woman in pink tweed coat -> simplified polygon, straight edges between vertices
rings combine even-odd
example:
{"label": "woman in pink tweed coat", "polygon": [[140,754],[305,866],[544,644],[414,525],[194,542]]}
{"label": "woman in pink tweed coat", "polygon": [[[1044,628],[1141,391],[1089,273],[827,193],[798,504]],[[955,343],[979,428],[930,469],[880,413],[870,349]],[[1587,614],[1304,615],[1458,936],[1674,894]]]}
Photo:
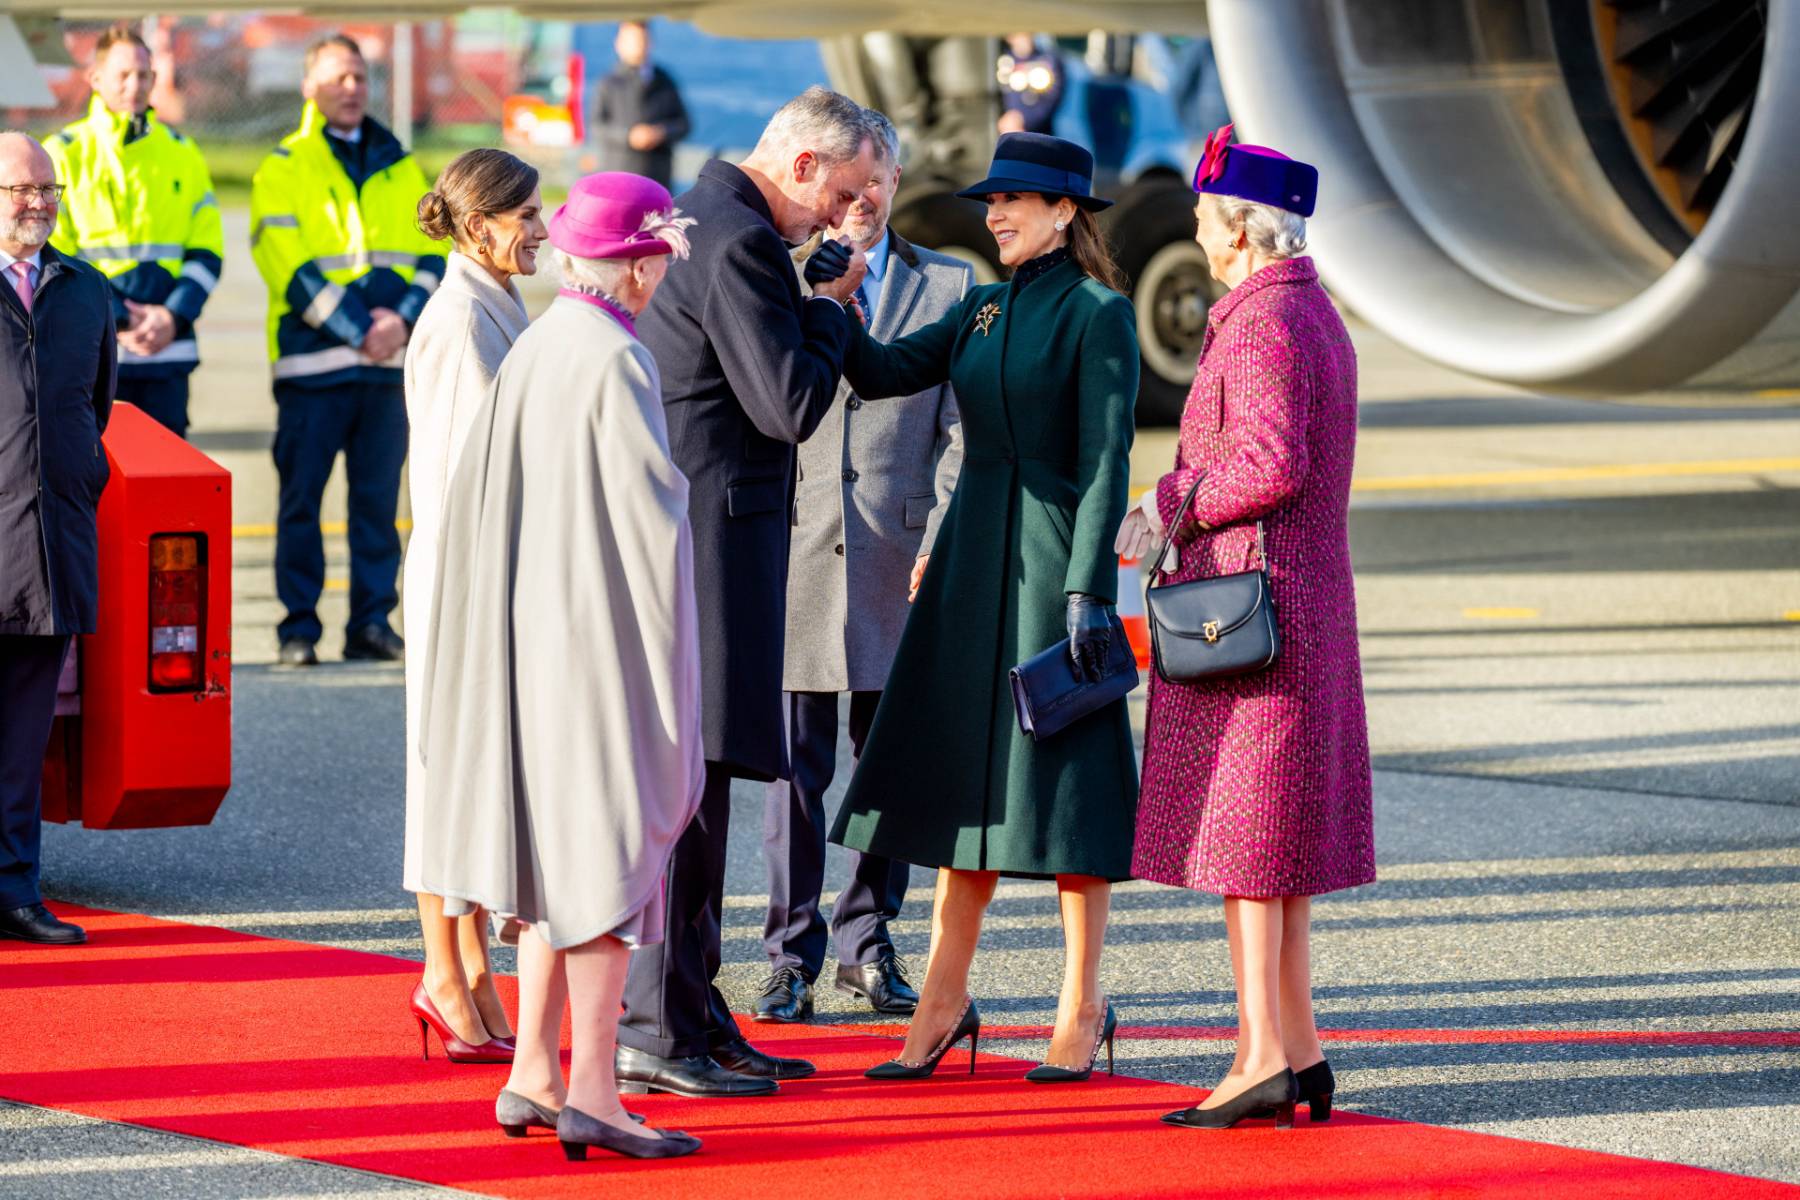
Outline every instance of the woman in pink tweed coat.
{"label": "woman in pink tweed coat", "polygon": [[[1314,1121],[1328,1118],[1333,1084],[1313,1022],[1309,962],[1310,896],[1372,882],[1375,877],[1369,754],[1346,523],[1357,417],[1355,354],[1348,334],[1303,249],[1318,176],[1312,168],[1260,147],[1231,146],[1229,125],[1211,139],[1196,177],[1198,237],[1216,278],[1231,290],[1212,309],[1192,390],[1184,411],[1175,467],[1127,518],[1118,538],[1121,552],[1142,552],[1168,532],[1180,564],[1165,579],[1179,581],[1243,571],[1256,565],[1260,521],[1282,645],[1278,662],[1260,673],[1184,685],[1152,678],[1133,870],[1139,878],[1222,895],[1239,1003],[1239,1044],[1231,1072],[1202,1105],[1163,1118],[1186,1127],[1224,1128],[1253,1115],[1290,1123],[1296,1099],[1308,1099]],[[1179,528],[1172,527],[1183,498],[1198,479],[1199,487]]]}

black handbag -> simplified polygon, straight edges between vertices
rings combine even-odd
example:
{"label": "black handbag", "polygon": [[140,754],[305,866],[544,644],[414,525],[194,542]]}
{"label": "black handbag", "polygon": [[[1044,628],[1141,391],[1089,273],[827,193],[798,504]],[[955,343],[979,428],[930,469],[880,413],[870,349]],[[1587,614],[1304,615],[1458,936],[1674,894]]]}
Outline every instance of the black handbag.
{"label": "black handbag", "polygon": [[1061,641],[1011,669],[1009,674],[1017,718],[1021,731],[1037,741],[1046,740],[1088,714],[1129,694],[1140,683],[1136,661],[1120,619],[1115,614],[1109,619],[1112,633],[1105,676],[1095,683],[1077,677],[1067,638]]}
{"label": "black handbag", "polygon": [[[1268,667],[1279,657],[1281,642],[1267,568],[1263,526],[1257,522],[1258,569],[1180,583],[1149,586],[1145,595],[1155,671],[1166,682],[1181,684],[1256,672]],[[1175,531],[1180,528],[1201,480],[1196,478],[1169,527],[1150,575],[1153,580],[1159,576]]]}

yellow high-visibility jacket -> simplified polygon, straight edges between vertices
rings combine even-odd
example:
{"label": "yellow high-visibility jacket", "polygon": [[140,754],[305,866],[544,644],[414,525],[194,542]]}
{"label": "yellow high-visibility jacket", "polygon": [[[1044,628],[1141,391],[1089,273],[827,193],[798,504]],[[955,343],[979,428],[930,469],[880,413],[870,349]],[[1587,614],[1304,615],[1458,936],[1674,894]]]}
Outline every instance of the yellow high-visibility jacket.
{"label": "yellow high-visibility jacket", "polygon": [[260,165],[252,181],[251,254],[269,290],[268,343],[276,382],[322,387],[357,380],[400,381],[403,353],[376,364],[359,350],[371,322],[370,309],[392,308],[411,326],[443,275],[445,246],[426,237],[417,224],[415,209],[430,185],[413,157],[386,128],[366,116],[354,142],[329,135],[322,112],[309,100],[299,126]]}
{"label": "yellow high-visibility jacket", "polygon": [[199,364],[193,326],[217,283],[222,266],[223,234],[209,171],[196,144],[148,112],[141,117],[111,113],[97,95],[91,99],[88,114],[45,143],[60,182],[67,185],[51,244],[59,251],[94,265],[112,283],[115,323],[123,329],[128,321],[124,300],[167,306],[176,321],[174,340],[154,356],[141,356],[119,348],[119,375],[124,378],[167,377],[189,373]]}

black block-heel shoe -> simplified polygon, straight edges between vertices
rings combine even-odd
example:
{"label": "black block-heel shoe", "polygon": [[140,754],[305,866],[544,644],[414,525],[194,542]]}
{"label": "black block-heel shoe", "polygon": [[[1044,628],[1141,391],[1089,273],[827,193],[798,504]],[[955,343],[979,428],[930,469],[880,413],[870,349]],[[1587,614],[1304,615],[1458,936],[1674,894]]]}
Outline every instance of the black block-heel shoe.
{"label": "black block-heel shoe", "polygon": [[[509,1090],[503,1090],[497,1098],[495,1108],[497,1122],[508,1137],[525,1137],[530,1128],[556,1129],[560,1110],[548,1108]],[[640,1114],[626,1112],[629,1118],[639,1124],[645,1123],[645,1117]]]}
{"label": "black block-heel shoe", "polygon": [[1273,1113],[1277,1129],[1292,1128],[1299,1091],[1295,1073],[1285,1067],[1282,1072],[1250,1087],[1231,1100],[1212,1108],[1194,1107],[1165,1114],[1161,1119],[1164,1123],[1193,1129],[1228,1129],[1243,1120]]}
{"label": "black block-heel shoe", "polygon": [[969,1073],[974,1074],[980,1030],[980,1017],[973,998],[969,996],[957,1023],[945,1036],[925,1060],[914,1062],[898,1059],[880,1064],[865,1071],[865,1078],[884,1081],[915,1080],[930,1077],[941,1060],[956,1043],[967,1036],[970,1042],[970,1058]]}
{"label": "black block-heel shoe", "polygon": [[1023,1077],[1027,1082],[1048,1083],[1083,1082],[1091,1077],[1100,1050],[1103,1045],[1108,1055],[1108,1075],[1115,1074],[1113,1049],[1118,1022],[1109,1000],[1105,1005],[1103,1019],[1086,1067],[1081,1069],[1067,1068],[1045,1063],[1034,1068]]}
{"label": "black block-heel shoe", "polygon": [[1310,1117],[1313,1122],[1329,1121],[1332,1111],[1332,1103],[1335,1090],[1335,1078],[1327,1061],[1322,1061],[1296,1073],[1299,1100],[1309,1105]]}
{"label": "black block-heel shoe", "polygon": [[566,1107],[561,1110],[556,1123],[557,1135],[568,1161],[585,1161],[589,1147],[595,1147],[630,1157],[645,1159],[671,1158],[691,1154],[702,1146],[699,1139],[680,1131],[660,1130],[657,1137],[649,1138],[621,1131],[577,1109]]}

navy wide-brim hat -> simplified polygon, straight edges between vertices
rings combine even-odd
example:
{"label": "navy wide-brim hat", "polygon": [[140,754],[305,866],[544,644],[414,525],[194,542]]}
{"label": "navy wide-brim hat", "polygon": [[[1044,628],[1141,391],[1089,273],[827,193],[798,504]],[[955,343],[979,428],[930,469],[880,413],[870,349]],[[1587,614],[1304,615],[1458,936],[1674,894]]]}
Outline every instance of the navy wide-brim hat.
{"label": "navy wide-brim hat", "polygon": [[1049,198],[1068,197],[1082,208],[1097,211],[1110,207],[1113,201],[1092,195],[1093,157],[1089,151],[1076,143],[1046,134],[1019,132],[1000,136],[986,179],[956,193],[959,197],[977,200],[1002,192],[1039,193]]}

